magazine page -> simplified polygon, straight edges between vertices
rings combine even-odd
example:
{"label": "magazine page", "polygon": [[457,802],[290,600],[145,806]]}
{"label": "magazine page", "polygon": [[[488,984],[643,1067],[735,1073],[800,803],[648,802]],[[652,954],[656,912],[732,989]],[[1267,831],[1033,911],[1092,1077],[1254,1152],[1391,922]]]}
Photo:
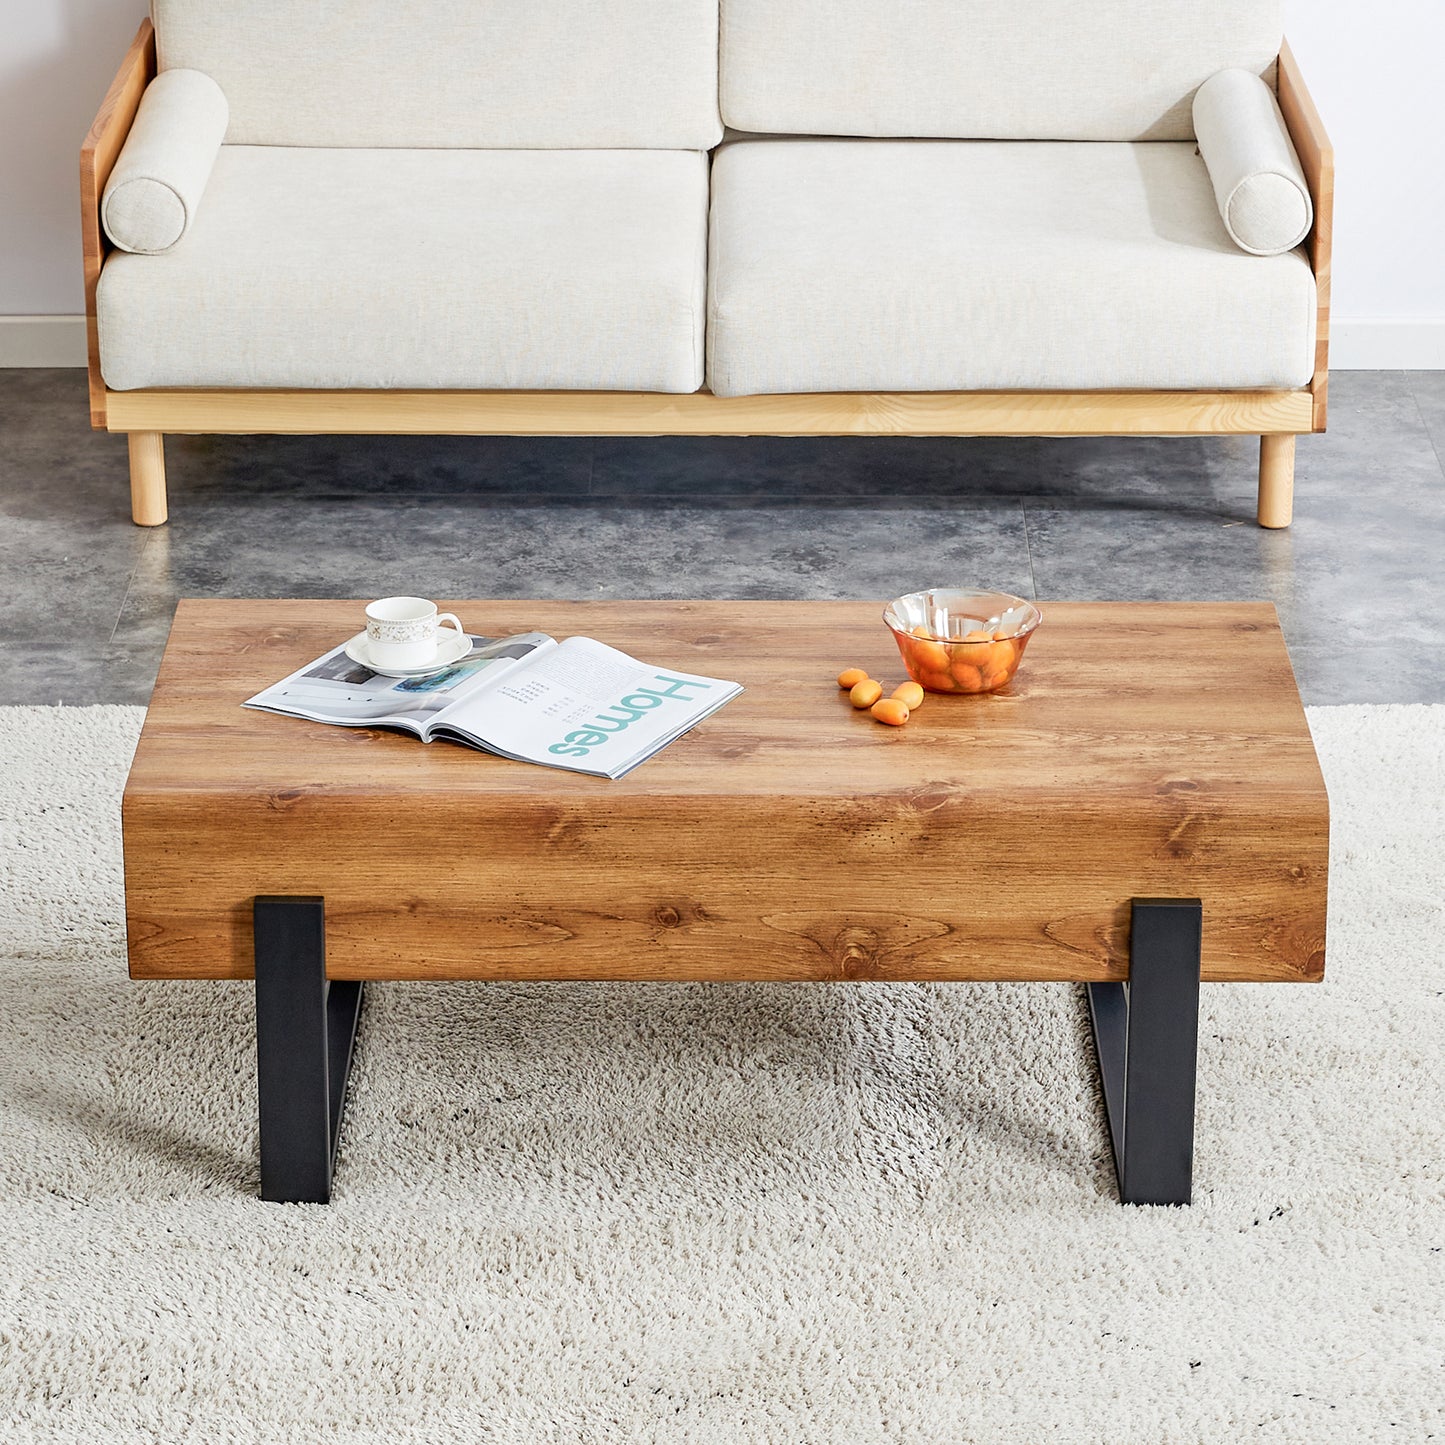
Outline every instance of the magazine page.
{"label": "magazine page", "polygon": [[532,654],[556,648],[556,642],[544,633],[529,633],[501,639],[472,635],[472,651],[440,672],[421,677],[405,679],[381,675],[347,657],[343,644],[245,702],[246,706],[333,724],[356,726],[394,726],[408,729],[429,740],[433,725],[448,710],[483,690]]}
{"label": "magazine page", "polygon": [[649,665],[594,640],[576,636],[535,654],[499,683],[458,702],[434,731],[443,735],[452,734],[512,758],[616,779],[743,691],[739,684]]}

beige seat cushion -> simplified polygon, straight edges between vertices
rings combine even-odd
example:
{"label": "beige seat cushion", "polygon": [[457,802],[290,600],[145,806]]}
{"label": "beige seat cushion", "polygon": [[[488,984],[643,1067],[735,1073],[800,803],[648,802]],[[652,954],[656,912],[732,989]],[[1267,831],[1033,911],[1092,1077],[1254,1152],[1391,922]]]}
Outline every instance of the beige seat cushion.
{"label": "beige seat cushion", "polygon": [[1297,387],[1309,382],[1313,368],[1316,296],[1313,275],[1300,251],[1269,258],[1245,255],[1225,232],[1206,170],[1192,143],[1081,143],[762,140],[725,145],[713,163],[708,382],[719,395],[810,391]]}
{"label": "beige seat cushion", "polygon": [[224,146],[193,225],[179,246],[161,256],[113,254],[102,271],[98,299],[101,369],[109,387],[204,386],[322,388],[531,388],[693,391],[701,384],[706,257],[707,157],[701,153],[660,151],[329,150]]}

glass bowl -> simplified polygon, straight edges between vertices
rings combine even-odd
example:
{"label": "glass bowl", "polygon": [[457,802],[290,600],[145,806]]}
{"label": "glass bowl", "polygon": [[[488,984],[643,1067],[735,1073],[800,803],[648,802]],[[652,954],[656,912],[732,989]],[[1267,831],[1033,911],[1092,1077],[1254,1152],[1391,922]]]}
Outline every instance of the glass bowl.
{"label": "glass bowl", "polygon": [[1003,688],[1014,676],[1030,637],[1043,618],[1035,604],[1010,594],[950,588],[937,588],[901,596],[886,607],[883,618],[892,632],[909,676],[931,693],[984,694]]}

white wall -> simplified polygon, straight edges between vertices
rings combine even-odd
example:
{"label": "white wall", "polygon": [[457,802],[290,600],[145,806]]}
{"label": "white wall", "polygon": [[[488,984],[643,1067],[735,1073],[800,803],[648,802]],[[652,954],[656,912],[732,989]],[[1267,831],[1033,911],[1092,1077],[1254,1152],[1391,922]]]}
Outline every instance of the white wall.
{"label": "white wall", "polygon": [[1287,0],[1287,30],[1295,53],[1335,145],[1337,166],[1332,367],[1445,367],[1445,265],[1440,238],[1445,235],[1445,115],[1438,74],[1445,55],[1445,4],[1440,0]]}
{"label": "white wall", "polygon": [[[1438,97],[1438,70],[1445,53],[1445,4],[1440,0],[1288,0],[1290,38],[1336,144],[1338,165],[1335,279],[1335,366],[1445,366],[1445,267],[1438,250],[1445,231],[1445,129]],[[0,364],[83,362],[83,345],[74,323],[3,324],[6,317],[72,317],[82,309],[76,158],[86,127],[145,8],[144,0],[0,0],[0,134],[6,138],[0,153]]]}
{"label": "white wall", "polygon": [[[73,314],[83,310],[79,229],[78,158],[81,143],[118,62],[146,11],[146,0],[0,0],[0,168],[0,316]],[[45,346],[44,328],[0,328],[0,365],[8,348]]]}

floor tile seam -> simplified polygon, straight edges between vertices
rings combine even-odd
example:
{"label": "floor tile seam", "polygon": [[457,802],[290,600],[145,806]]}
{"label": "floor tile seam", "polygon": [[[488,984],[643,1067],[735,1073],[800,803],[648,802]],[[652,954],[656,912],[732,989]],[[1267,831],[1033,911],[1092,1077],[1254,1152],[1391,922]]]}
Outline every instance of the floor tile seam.
{"label": "floor tile seam", "polygon": [[1018,503],[1030,575],[1031,596],[1034,601],[1038,600],[1039,595],[1036,571],[1032,545],[1027,503],[1024,498],[1020,496]]}
{"label": "floor tile seam", "polygon": [[156,544],[157,539],[153,532],[144,539],[127,577],[123,594],[116,612],[115,619],[105,644],[107,649],[115,646],[119,627],[124,615],[138,573],[148,553]]}
{"label": "floor tile seam", "polygon": [[1416,390],[1413,371],[1405,371],[1404,376],[1407,389],[1426,437],[1436,460],[1437,468],[1445,480],[1445,457],[1442,453],[1434,431],[1425,413]]}
{"label": "floor tile seam", "polygon": [[762,508],[777,503],[855,508],[904,500],[935,504],[941,500],[1002,506],[1009,502],[1023,503],[1077,500],[1072,494],[1045,490],[989,494],[977,492],[923,491],[857,492],[819,490],[814,494],[784,485],[763,494],[748,489],[694,488],[663,489],[629,487],[609,489],[605,488],[589,494],[592,499],[611,502],[694,501],[700,506],[716,501],[749,501]]}
{"label": "floor tile seam", "polygon": [[[399,500],[396,491],[379,488],[373,491],[319,490],[303,493],[278,491],[272,487],[246,494],[234,488],[222,499],[193,499],[192,505],[229,506],[237,499],[256,499],[280,502],[349,502],[390,504]],[[565,490],[539,491],[535,488],[519,486],[487,491],[469,490],[407,491],[401,501],[431,502],[455,500],[479,500],[588,498],[590,494],[580,487]]]}
{"label": "floor tile seam", "polygon": [[597,439],[594,435],[589,440],[585,494],[589,498],[595,495],[595,486],[597,455]]}

